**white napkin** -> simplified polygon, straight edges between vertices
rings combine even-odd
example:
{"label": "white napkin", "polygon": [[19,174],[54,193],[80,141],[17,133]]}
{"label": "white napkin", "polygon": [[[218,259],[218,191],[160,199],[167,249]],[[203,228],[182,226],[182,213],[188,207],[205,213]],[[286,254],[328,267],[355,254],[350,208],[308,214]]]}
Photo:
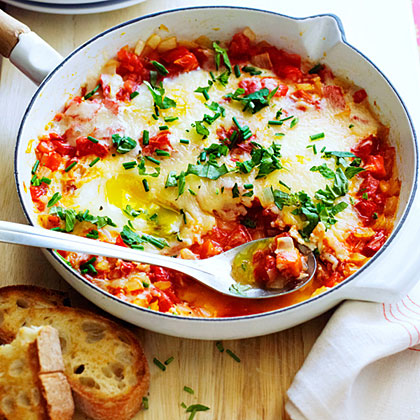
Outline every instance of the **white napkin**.
{"label": "white napkin", "polygon": [[416,420],[420,418],[420,282],[402,301],[392,304],[382,304],[353,301],[346,302],[339,307],[314,345],[307,358],[288,391],[289,400],[285,406],[292,420]]}

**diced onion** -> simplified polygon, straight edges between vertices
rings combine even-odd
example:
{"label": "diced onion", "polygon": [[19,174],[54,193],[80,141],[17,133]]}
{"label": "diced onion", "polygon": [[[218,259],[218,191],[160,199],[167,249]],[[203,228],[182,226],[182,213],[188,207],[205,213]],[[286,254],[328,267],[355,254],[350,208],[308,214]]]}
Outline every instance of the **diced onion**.
{"label": "diced onion", "polygon": [[160,36],[156,34],[152,34],[148,39],[147,38],[146,45],[153,49],[156,49],[160,43],[161,42],[161,38]]}
{"label": "diced onion", "polygon": [[256,38],[256,36],[254,32],[248,27],[247,27],[243,30],[243,34],[252,42],[255,42]]}
{"label": "diced onion", "polygon": [[157,48],[157,51],[160,53],[168,51],[173,49],[177,47],[177,38],[175,37],[170,37],[165,39],[160,42]]}
{"label": "diced onion", "polygon": [[146,44],[145,43],[143,40],[139,40],[136,45],[134,51],[136,55],[140,55],[142,52]]}

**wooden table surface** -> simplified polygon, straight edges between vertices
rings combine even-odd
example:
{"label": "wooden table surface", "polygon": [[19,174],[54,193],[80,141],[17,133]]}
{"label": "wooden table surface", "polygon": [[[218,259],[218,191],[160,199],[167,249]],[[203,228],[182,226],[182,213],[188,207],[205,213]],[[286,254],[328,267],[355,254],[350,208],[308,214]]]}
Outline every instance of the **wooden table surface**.
{"label": "wooden table surface", "polygon": [[[196,419],[245,420],[280,420],[288,418],[285,411],[286,392],[294,376],[328,319],[327,314],[297,327],[264,337],[224,342],[225,347],[232,349],[242,360],[239,364],[225,353],[219,353],[214,342],[199,341],[175,338],[140,329],[135,329],[141,340],[150,363],[151,381],[148,410],[141,411],[134,419],[155,420],[175,420],[189,418],[180,404],[201,403],[210,407],[210,411],[197,414]],[[34,85],[4,59],[1,63],[0,97],[0,219],[25,223],[15,187],[13,175],[13,157],[17,130],[22,115],[35,89]],[[71,16],[40,14],[6,6],[5,10],[28,25],[62,54],[66,55],[83,42],[104,29],[159,8],[159,1],[137,5],[124,10],[93,15]],[[12,284],[33,284],[63,290],[70,290],[66,282],[58,275],[38,249],[0,244],[0,286]],[[163,373],[152,363],[153,357],[164,360],[174,355],[174,360]],[[70,291],[73,302],[91,306],[74,291]],[[185,384],[195,390],[195,395],[191,395],[182,390]],[[78,414],[74,417],[79,420],[84,417]],[[176,2],[170,2],[170,6],[176,6]]]}

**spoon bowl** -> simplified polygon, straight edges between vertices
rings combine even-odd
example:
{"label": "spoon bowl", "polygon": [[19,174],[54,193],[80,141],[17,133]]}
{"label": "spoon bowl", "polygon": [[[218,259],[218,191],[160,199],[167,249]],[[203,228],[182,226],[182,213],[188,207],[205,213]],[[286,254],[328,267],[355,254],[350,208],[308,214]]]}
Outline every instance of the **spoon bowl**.
{"label": "spoon bowl", "polygon": [[0,221],[0,242],[83,253],[157,265],[183,272],[209,287],[223,294],[241,298],[256,299],[274,297],[290,293],[299,289],[305,285],[312,279],[316,269],[316,259],[313,253],[306,246],[298,245],[300,251],[307,259],[307,266],[306,275],[301,279],[287,282],[283,288],[267,289],[242,284],[232,278],[232,265],[237,257],[243,254],[250,247],[262,242],[268,246],[272,238],[259,239],[243,244],[228,251],[210,258],[201,260],[191,260],[181,259],[119,246],[86,238],[22,224]]}

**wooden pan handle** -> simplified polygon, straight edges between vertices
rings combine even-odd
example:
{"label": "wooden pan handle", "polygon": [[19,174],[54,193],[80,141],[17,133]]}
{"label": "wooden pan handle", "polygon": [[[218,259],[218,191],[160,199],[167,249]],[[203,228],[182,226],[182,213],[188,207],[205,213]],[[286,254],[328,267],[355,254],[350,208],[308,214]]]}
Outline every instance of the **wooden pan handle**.
{"label": "wooden pan handle", "polygon": [[4,12],[5,11],[0,10],[0,54],[5,57],[8,58],[11,52],[18,42],[19,38],[19,35],[26,32],[30,32],[30,29],[24,24],[15,19]]}

